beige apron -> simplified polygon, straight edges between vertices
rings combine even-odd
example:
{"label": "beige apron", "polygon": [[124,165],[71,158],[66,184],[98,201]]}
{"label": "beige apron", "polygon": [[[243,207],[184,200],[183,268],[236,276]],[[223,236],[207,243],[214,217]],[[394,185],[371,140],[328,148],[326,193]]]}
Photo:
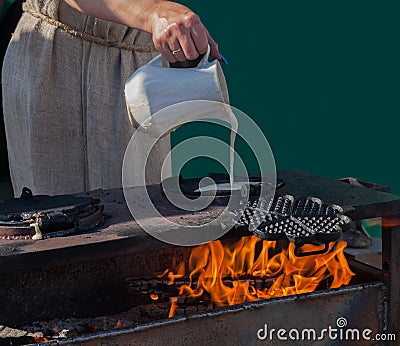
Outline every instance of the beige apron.
{"label": "beige apron", "polygon": [[[24,186],[31,188],[34,194],[51,194],[72,193],[102,188],[120,187],[123,155],[134,130],[129,121],[124,96],[124,83],[133,71],[158,54],[155,50],[149,33],[90,17],[73,9],[61,0],[27,0],[26,9],[14,33],[6,54],[2,72],[4,113],[11,175],[15,196],[19,195]],[[157,143],[149,158],[146,173],[147,183],[157,183],[162,162],[170,147],[168,136]],[[135,155],[147,155],[139,150]]]}

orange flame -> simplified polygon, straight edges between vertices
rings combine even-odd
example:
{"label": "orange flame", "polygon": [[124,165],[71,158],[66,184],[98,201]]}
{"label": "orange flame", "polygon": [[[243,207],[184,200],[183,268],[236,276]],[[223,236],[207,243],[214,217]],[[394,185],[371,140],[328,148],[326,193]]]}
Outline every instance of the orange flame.
{"label": "orange flame", "polygon": [[171,300],[171,306],[169,314],[169,318],[173,317],[176,309],[177,307],[177,297],[172,297]]}
{"label": "orange flame", "polygon": [[49,339],[45,337],[35,336],[33,337],[35,342],[38,343],[46,342],[50,340]]}
{"label": "orange flame", "polygon": [[[187,265],[189,272],[189,285],[182,285],[179,289],[179,295],[188,298],[197,299],[207,292],[212,302],[219,306],[238,304],[245,302],[311,292],[315,290],[322,281],[329,279],[329,288],[336,288],[349,283],[351,278],[354,274],[349,267],[343,251],[346,246],[346,242],[330,243],[328,253],[297,258],[294,254],[295,245],[290,243],[288,248],[277,253],[277,242],[263,240],[253,237],[244,237],[233,243],[224,245],[218,240],[193,248]],[[170,270],[163,273],[170,279],[169,284],[173,284],[175,279],[184,277],[186,268],[185,263],[181,262],[178,266],[175,274]],[[256,287],[254,279],[264,279],[271,278],[272,286],[265,288]],[[177,306],[177,299],[172,297],[169,317],[172,317]],[[316,245],[303,245],[303,251],[309,252],[317,250]],[[251,276],[252,280],[242,280]],[[229,285],[225,278],[229,278]]]}

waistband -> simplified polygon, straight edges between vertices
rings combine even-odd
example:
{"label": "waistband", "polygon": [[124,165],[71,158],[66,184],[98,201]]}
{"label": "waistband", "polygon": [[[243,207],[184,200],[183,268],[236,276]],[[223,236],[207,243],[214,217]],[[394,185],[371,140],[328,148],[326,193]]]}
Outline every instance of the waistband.
{"label": "waistband", "polygon": [[105,46],[139,52],[153,52],[156,50],[151,39],[151,34],[137,29],[99,19],[89,16],[74,9],[63,1],[55,1],[31,0],[23,3],[23,11],[34,17],[76,37],[87,41]]}

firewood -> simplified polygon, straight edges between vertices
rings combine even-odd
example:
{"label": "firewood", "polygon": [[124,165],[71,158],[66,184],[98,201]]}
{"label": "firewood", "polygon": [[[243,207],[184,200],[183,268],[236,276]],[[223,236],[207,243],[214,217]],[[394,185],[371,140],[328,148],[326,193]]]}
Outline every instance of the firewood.
{"label": "firewood", "polygon": [[[171,284],[169,279],[149,279],[127,278],[126,281],[126,287],[129,292],[133,294],[145,294],[149,293],[179,295],[179,288],[184,285],[189,286],[193,289],[202,286],[198,284],[198,281],[193,281],[191,285],[189,278],[182,278]],[[275,279],[273,278],[247,277],[240,277],[235,280],[231,278],[223,278],[222,281],[225,286],[229,287],[233,287],[233,284],[236,280],[242,283],[248,282],[249,286],[252,286],[259,290],[267,288],[271,286]]]}

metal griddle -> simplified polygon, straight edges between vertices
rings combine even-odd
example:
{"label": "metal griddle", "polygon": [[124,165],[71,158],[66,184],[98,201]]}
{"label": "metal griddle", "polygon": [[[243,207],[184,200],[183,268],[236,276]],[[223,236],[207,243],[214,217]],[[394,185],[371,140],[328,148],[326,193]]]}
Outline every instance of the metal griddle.
{"label": "metal griddle", "polygon": [[[272,201],[264,201],[260,195],[261,187],[264,182],[260,182],[260,175],[251,175],[247,187],[249,200],[246,206],[233,212],[237,217],[237,227],[245,227],[257,237],[266,240],[276,240],[285,239],[295,244],[295,255],[299,257],[324,253],[328,251],[329,243],[339,240],[342,236],[342,228],[352,220],[343,214],[343,208],[338,205],[324,203],[321,199],[314,197],[296,197],[285,193],[285,185],[283,180],[278,180],[276,184],[276,194]],[[180,176],[166,179],[161,182],[161,190],[163,194],[181,194],[189,198],[201,198],[201,194],[198,190],[201,178],[184,179]],[[239,192],[235,190],[216,189],[214,198],[211,204],[216,205],[227,205],[229,199]],[[216,184],[229,183],[229,174],[210,173],[208,177],[212,178]],[[324,245],[323,249],[305,253],[302,249],[304,244]]]}
{"label": "metal griddle", "polygon": [[[328,251],[329,243],[339,240],[342,235],[342,227],[352,220],[343,214],[343,210],[340,206],[332,204],[325,204],[319,198],[313,197],[304,197],[296,198],[291,195],[284,195],[282,196],[277,196],[267,205],[261,201],[257,200],[250,201],[244,210],[239,211],[241,215],[238,224],[246,226],[257,237],[266,240],[276,240],[285,239],[295,244],[295,255],[299,257],[324,253]],[[301,249],[304,244],[324,245],[323,249],[310,252],[303,252]]]}
{"label": "metal griddle", "polygon": [[39,239],[43,237],[59,236],[69,234],[79,230],[85,230],[95,226],[102,222],[103,218],[102,214],[103,206],[99,205],[99,200],[91,197],[78,197],[71,195],[60,195],[56,196],[40,195],[34,196],[28,188],[24,188],[20,198],[16,198],[2,201],[0,201],[0,237],[10,239],[29,239],[35,236]]}

